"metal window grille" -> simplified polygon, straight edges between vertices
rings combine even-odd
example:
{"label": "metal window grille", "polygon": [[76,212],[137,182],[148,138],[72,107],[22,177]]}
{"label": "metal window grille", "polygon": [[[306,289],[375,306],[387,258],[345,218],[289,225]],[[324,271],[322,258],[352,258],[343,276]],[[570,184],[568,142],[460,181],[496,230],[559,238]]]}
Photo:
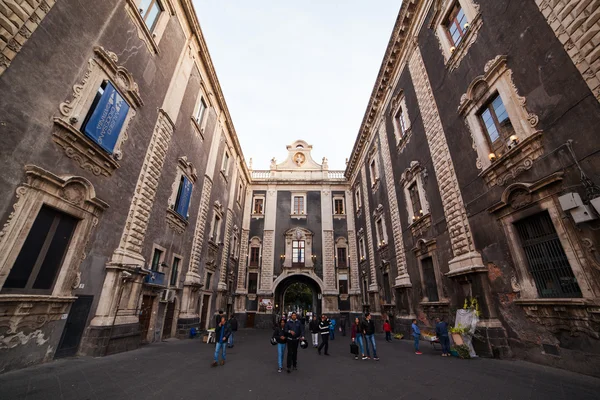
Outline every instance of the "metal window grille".
{"label": "metal window grille", "polygon": [[523,250],[526,256],[529,265],[529,269],[534,279],[540,297],[545,298],[572,297],[582,297],[582,293],[572,270],[548,212],[546,211],[514,223],[520,237]]}

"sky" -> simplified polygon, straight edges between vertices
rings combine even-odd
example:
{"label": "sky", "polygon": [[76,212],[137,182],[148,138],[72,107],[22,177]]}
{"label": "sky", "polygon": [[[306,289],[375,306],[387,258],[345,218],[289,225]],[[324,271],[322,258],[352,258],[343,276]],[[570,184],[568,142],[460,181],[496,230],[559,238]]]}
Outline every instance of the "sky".
{"label": "sky", "polygon": [[253,170],[269,169],[270,160],[275,157],[278,163],[283,162],[287,156],[286,146],[300,138],[313,145],[312,158],[319,163],[327,156],[330,170],[345,170],[345,159],[349,157],[357,135],[401,4],[401,0],[307,0],[303,1],[281,0],[193,0],[199,19],[246,161],[253,158]]}

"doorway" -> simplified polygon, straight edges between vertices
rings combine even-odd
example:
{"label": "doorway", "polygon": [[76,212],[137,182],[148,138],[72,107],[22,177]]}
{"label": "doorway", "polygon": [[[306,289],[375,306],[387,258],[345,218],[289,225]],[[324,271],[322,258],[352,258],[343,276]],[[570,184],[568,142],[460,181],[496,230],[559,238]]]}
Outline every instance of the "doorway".
{"label": "doorway", "polygon": [[322,299],[320,286],[312,277],[302,274],[298,274],[289,276],[280,282],[275,289],[274,297],[275,303],[274,313],[280,317],[283,314],[287,314],[292,311],[296,311],[301,318],[310,312],[314,315],[320,315],[322,307],[321,306]]}
{"label": "doorway", "polygon": [[165,320],[162,333],[162,338],[163,340],[171,337],[172,335],[172,329],[175,311],[176,305],[176,299],[172,302],[168,303],[166,313]]}
{"label": "doorway", "polygon": [[93,300],[93,296],[89,295],[82,295],[77,298],[71,307],[59,344],[58,348],[55,354],[54,358],[59,358],[75,356],[77,352],[86,324]]}
{"label": "doorway", "polygon": [[201,329],[206,329],[210,328],[209,324],[208,323],[210,320],[208,313],[209,309],[210,295],[205,294],[203,297],[202,306],[202,310],[200,315],[201,319],[201,321],[200,325]]}
{"label": "doorway", "polygon": [[150,325],[150,322],[152,314],[153,301],[153,297],[148,295],[144,295],[143,297],[139,320],[141,332],[141,340],[143,343],[147,343],[147,337]]}
{"label": "doorway", "polygon": [[255,313],[247,313],[246,317],[246,321],[245,328],[254,328],[255,320]]}

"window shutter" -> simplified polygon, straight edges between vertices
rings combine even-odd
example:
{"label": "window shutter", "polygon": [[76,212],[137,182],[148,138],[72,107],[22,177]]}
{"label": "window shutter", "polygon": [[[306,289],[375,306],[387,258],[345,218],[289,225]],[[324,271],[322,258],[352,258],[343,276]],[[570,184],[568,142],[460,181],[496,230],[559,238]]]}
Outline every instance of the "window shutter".
{"label": "window shutter", "polygon": [[106,88],[102,96],[85,127],[84,134],[88,136],[110,154],[112,154],[130,107],[129,105],[118,92],[110,82],[107,82]]}
{"label": "window shutter", "polygon": [[192,191],[193,185],[188,178],[184,176],[183,178],[181,192],[179,200],[177,207],[175,211],[184,218],[187,219],[187,215]]}

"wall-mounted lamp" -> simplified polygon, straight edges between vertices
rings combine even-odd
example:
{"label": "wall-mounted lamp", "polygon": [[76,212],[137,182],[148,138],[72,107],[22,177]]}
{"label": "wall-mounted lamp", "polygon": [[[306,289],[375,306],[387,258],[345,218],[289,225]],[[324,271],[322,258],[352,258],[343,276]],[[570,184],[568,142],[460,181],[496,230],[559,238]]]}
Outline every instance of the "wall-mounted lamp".
{"label": "wall-mounted lamp", "polygon": [[468,22],[464,24],[464,30],[468,30],[470,26],[470,25]]}
{"label": "wall-mounted lamp", "polygon": [[491,152],[493,153],[488,154],[490,155],[488,156],[490,161],[494,162],[496,160],[496,156],[495,153]]}
{"label": "wall-mounted lamp", "polygon": [[313,254],[311,257],[312,261],[315,262],[316,262],[317,258],[317,255]]}
{"label": "wall-mounted lamp", "polygon": [[284,262],[286,257],[285,254],[281,254],[280,257],[280,261],[283,263]]}
{"label": "wall-mounted lamp", "polygon": [[450,48],[450,52],[453,53],[454,53],[454,52],[456,49],[457,48],[453,46]]}

